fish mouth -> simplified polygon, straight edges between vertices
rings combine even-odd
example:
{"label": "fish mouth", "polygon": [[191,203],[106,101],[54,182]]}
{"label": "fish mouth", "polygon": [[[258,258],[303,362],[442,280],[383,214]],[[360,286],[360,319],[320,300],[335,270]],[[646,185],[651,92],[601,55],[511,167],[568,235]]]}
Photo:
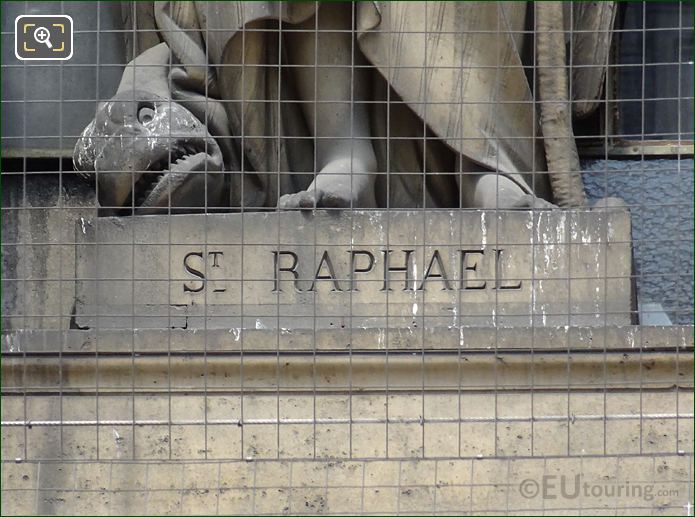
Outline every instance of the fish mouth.
{"label": "fish mouth", "polygon": [[193,183],[204,181],[207,172],[221,171],[223,167],[222,152],[213,138],[183,138],[172,144],[169,150],[165,152],[157,159],[151,162],[135,183],[131,196],[135,199],[134,207],[166,207],[176,203],[177,191]]}

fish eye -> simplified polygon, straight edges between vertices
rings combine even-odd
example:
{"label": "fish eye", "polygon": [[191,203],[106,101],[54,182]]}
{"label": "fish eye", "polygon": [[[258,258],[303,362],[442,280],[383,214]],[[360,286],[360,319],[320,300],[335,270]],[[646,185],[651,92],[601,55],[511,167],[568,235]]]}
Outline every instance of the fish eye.
{"label": "fish eye", "polygon": [[137,116],[140,123],[145,124],[149,123],[154,119],[155,115],[154,105],[148,103],[146,104],[144,103],[139,107]]}

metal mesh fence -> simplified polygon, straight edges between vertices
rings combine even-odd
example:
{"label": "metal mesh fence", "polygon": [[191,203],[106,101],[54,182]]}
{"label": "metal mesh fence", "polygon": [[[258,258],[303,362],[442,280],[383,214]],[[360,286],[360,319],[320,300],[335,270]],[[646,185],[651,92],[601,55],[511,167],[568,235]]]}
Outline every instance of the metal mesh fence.
{"label": "metal mesh fence", "polygon": [[[7,2],[2,12],[2,514],[265,514],[624,513],[693,514],[693,88],[692,5],[678,2],[358,2]],[[72,56],[64,61],[26,59],[69,43]],[[35,15],[70,15],[72,40],[52,24]],[[38,33],[43,23],[52,37],[49,47]]]}

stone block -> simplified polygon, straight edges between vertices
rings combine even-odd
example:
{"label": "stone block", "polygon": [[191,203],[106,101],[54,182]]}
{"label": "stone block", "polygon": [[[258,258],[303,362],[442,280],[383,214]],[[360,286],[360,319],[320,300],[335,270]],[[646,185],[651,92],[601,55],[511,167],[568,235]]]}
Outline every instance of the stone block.
{"label": "stone block", "polygon": [[184,515],[209,515],[217,507],[218,499],[218,490],[198,489],[200,490],[184,490],[181,502],[181,513]]}
{"label": "stone block", "polygon": [[94,190],[87,181],[71,172],[59,175],[35,175],[17,176],[3,174],[2,207],[2,329],[7,330],[26,328],[37,329],[69,329],[75,301],[75,223],[96,217],[97,204]]}
{"label": "stone block", "polygon": [[[289,498],[290,490],[281,488],[261,488],[254,491],[253,507],[247,508],[248,514],[252,510],[257,514],[284,515],[288,513],[289,509]],[[284,480],[275,478],[273,480],[277,486],[283,486]]]}
{"label": "stone block", "polygon": [[37,495],[35,490],[25,490],[5,489],[3,486],[2,495],[0,498],[0,513],[3,515],[37,515]]}
{"label": "stone block", "polygon": [[328,329],[382,327],[409,329],[461,326],[535,326],[628,324],[632,321],[631,230],[629,212],[620,210],[610,212],[584,211],[429,211],[354,211],[335,214],[318,211],[308,214],[298,212],[155,216],[80,219],[76,226],[76,325],[94,328],[139,328]]}

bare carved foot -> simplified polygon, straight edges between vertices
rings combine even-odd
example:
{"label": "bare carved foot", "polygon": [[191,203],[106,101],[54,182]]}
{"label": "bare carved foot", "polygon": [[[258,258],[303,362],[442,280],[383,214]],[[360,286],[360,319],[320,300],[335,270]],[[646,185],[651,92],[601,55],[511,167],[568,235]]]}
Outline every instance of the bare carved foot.
{"label": "bare carved foot", "polygon": [[511,204],[510,209],[537,209],[546,210],[551,209],[556,210],[560,208],[558,206],[546,200],[531,194],[524,194]]}
{"label": "bare carved foot", "polygon": [[326,165],[307,189],[293,194],[285,194],[278,200],[278,208],[283,209],[343,208],[364,208],[374,206],[374,198],[373,177],[365,173],[370,172],[371,167],[366,167],[356,159],[337,159]]}

